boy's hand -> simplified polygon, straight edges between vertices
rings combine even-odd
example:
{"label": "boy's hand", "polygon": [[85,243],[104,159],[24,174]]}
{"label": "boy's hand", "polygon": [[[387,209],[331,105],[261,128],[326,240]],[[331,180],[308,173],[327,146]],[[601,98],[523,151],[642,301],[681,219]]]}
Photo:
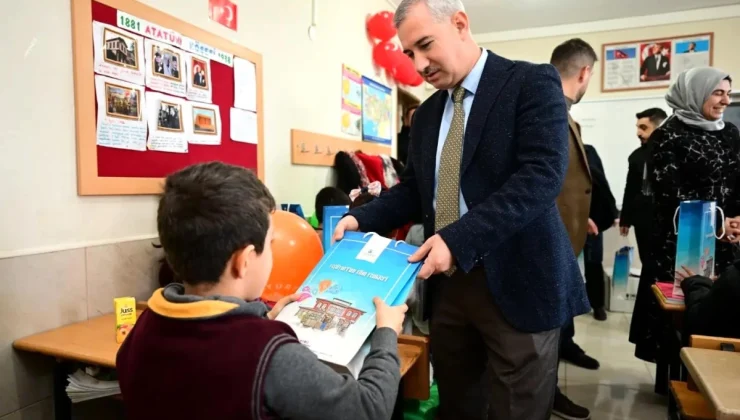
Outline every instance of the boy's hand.
{"label": "boy's hand", "polygon": [[267,319],[274,320],[283,309],[287,305],[295,301],[299,298],[300,294],[296,293],[291,295],[286,296],[277,301],[273,308],[267,313]]}
{"label": "boy's hand", "polygon": [[403,322],[408,308],[406,304],[390,307],[381,299],[376,296],[373,300],[376,308],[376,320],[377,328],[382,328],[387,327],[393,329],[398,336],[402,329]]}

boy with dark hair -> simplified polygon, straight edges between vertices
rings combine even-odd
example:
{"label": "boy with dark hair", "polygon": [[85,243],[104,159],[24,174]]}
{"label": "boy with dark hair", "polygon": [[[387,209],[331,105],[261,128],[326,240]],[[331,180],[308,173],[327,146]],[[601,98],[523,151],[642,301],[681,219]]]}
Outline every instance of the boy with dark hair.
{"label": "boy with dark hair", "polygon": [[251,171],[238,167],[215,162],[191,166],[168,177],[159,205],[157,221],[160,239],[168,262],[182,284],[174,283],[156,291],[117,355],[117,367],[122,394],[128,416],[137,419],[257,419],[280,418],[303,419],[390,419],[401,375],[396,341],[407,306],[389,307],[376,297],[377,328],[372,337],[372,349],[357,380],[335,372],[299,342],[290,326],[272,319],[296,296],[285,297],[271,311],[259,300],[272,269],[272,237],[271,214],[275,209],[275,202],[269,191]]}
{"label": "boy with dark hair", "polygon": [[325,187],[318,192],[315,198],[315,224],[314,228],[318,231],[323,230],[323,210],[325,206],[350,205],[352,201],[347,194],[338,188],[334,187]]}

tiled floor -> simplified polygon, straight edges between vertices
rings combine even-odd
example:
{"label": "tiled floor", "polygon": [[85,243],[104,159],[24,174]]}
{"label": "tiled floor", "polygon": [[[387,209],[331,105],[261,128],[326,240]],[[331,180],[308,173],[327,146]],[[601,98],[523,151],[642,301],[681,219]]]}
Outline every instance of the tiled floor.
{"label": "tiled floor", "polygon": [[655,365],[644,362],[634,357],[634,345],[628,342],[628,335],[631,318],[630,314],[610,313],[606,322],[598,322],[589,314],[576,318],[575,324],[576,332],[575,341],[591,356],[597,359],[601,365],[600,369],[593,372],[562,362],[559,369],[559,382],[562,390],[571,400],[590,409],[594,420],[663,420],[667,418],[667,399],[653,392]]}

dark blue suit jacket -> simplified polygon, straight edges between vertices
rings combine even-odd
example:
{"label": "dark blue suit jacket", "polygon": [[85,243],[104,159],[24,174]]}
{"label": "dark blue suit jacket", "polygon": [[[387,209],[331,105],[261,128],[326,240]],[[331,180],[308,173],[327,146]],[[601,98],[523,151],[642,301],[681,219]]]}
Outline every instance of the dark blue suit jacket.
{"label": "dark blue suit jacket", "polygon": [[[469,212],[456,222],[438,232],[448,246],[459,269],[468,272],[478,265],[484,268],[493,299],[512,326],[524,332],[542,332],[560,327],[573,317],[589,310],[581,273],[555,202],[563,183],[568,163],[568,127],[567,110],[559,75],[553,66],[511,61],[489,52],[467,123],[461,167],[461,187]],[[350,212],[358,221],[361,231],[388,232],[421,215],[426,237],[434,235],[434,196],[436,151],[441,120],[448,92],[438,90],[417,109],[412,126],[408,166],[400,183],[375,200]],[[451,280],[445,276],[436,276],[428,281],[433,290],[435,282]]]}

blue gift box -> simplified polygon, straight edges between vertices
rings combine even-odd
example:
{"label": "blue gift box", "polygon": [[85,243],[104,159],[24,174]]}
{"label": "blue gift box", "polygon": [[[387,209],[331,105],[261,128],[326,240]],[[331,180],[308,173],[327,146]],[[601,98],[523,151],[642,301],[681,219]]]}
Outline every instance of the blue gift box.
{"label": "blue gift box", "polygon": [[[709,277],[714,277],[714,264],[716,237],[716,214],[717,210],[716,203],[712,201],[705,201],[694,200],[681,202],[680,206],[677,211],[678,220],[676,225],[677,241],[676,251],[675,270],[678,271],[685,267],[697,274]],[[674,296],[684,296],[677,278],[674,283]]]}
{"label": "blue gift box", "polygon": [[322,245],[326,253],[333,244],[333,234],[337,225],[342,218],[349,210],[349,205],[340,205],[338,206],[324,206],[323,210]]}

